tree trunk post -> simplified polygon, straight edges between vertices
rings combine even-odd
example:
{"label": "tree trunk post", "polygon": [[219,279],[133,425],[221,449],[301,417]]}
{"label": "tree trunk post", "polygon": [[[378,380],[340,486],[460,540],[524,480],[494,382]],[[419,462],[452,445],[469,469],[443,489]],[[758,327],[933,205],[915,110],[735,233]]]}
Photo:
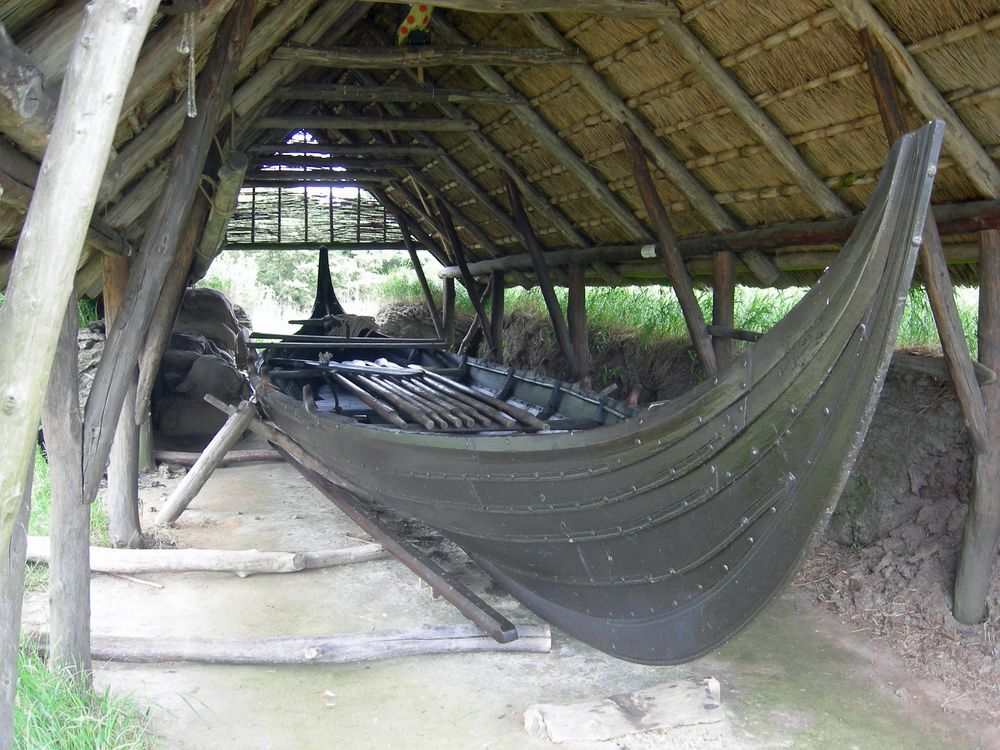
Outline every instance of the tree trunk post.
{"label": "tree trunk post", "polygon": [[138,467],[140,473],[147,473],[156,471],[157,467],[154,454],[153,435],[151,416],[147,411],[139,427],[139,456]]}
{"label": "tree trunk post", "polygon": [[[980,386],[986,409],[988,437],[988,450],[976,453],[974,460],[974,494],[966,520],[957,574],[954,601],[954,615],[959,621],[970,625],[984,620],[992,571],[1000,539],[1000,381]],[[979,362],[995,371],[1000,367],[1000,231],[981,232],[979,308]]]}
{"label": "tree trunk post", "polygon": [[69,299],[83,243],[94,208],[101,175],[95,165],[106,164],[125,91],[151,19],[159,3],[155,0],[95,0],[88,10],[71,57],[38,183],[21,234],[5,305],[0,313],[0,341],[20,355],[0,357],[0,380],[1,388],[0,431],[5,441],[5,460],[0,463],[0,550],[7,546],[23,493],[24,481],[22,470],[33,454],[43,397],[62,322],[65,301]]}
{"label": "tree trunk post", "polygon": [[[132,373],[123,374],[129,380],[122,412],[117,425],[107,467],[107,488],[104,500],[109,516],[109,531],[114,544],[119,547],[137,548],[142,546],[142,539],[138,507],[138,470],[139,458],[138,429],[133,418],[138,370],[134,367]],[[121,311],[123,296],[129,280],[129,262],[127,258],[107,257],[102,259],[103,290],[106,326],[110,332]]]}
{"label": "tree trunk post", "polygon": [[585,266],[578,264],[570,264],[569,269],[569,281],[567,315],[569,334],[575,355],[575,370],[577,379],[583,381],[590,375],[590,357],[586,305]]}
{"label": "tree trunk post", "polygon": [[0,609],[0,748],[6,749],[13,747],[13,718],[18,672],[18,658],[27,540],[27,530],[30,513],[34,460],[33,454],[25,472],[22,465],[22,494],[8,545],[2,548],[7,552],[0,561],[0,600],[4,603]]}
{"label": "tree trunk post", "polygon": [[50,566],[49,601],[50,644],[48,652],[50,669],[66,669],[89,684],[91,666],[90,643],[90,582],[89,547],[90,503],[83,496],[81,464],[82,446],[82,426],[79,403],[76,298],[70,298],[43,406],[42,423],[49,463],[49,478],[51,490],[50,535],[52,552]]}
{"label": "tree trunk post", "polygon": [[432,293],[416,250],[413,245],[409,223],[401,211],[395,215],[413,268],[425,300],[429,315],[438,337],[443,338],[443,328]]}
{"label": "tree trunk post", "polygon": [[488,346],[492,352],[494,344],[491,335],[489,320],[482,302],[476,281],[469,272],[464,249],[453,222],[449,208],[440,204],[440,218],[457,264],[462,271],[462,280],[478,319]]}
{"label": "tree trunk post", "polygon": [[[734,329],[735,287],[734,261],[732,252],[719,251],[712,254],[713,272],[712,317],[713,325]],[[732,339],[728,337],[713,336],[712,342],[718,368],[723,368],[732,360],[734,352],[734,344]]]}
{"label": "tree trunk post", "polygon": [[497,363],[503,363],[503,333],[505,298],[505,274],[502,270],[490,273],[490,287],[491,301],[490,314],[491,334],[494,346],[490,356]]}
{"label": "tree trunk post", "polygon": [[456,299],[455,278],[447,278],[443,280],[442,305],[442,325],[444,338],[448,344],[450,349],[454,349],[456,338],[455,326],[456,322],[456,308],[455,310]]}
{"label": "tree trunk post", "polygon": [[[123,301],[123,314],[109,330],[104,354],[98,366],[85,414],[83,467],[85,495],[92,495],[98,485],[110,452],[114,426],[118,422],[135,367],[145,339],[146,332],[161,292],[165,277],[176,256],[179,236],[188,218],[223,109],[231,98],[234,82],[256,9],[256,0],[238,0],[220,26],[214,46],[199,76],[197,89],[198,116],[185,122],[172,153],[168,169],[167,187],[147,226],[142,246]],[[134,408],[128,417],[134,423]]]}

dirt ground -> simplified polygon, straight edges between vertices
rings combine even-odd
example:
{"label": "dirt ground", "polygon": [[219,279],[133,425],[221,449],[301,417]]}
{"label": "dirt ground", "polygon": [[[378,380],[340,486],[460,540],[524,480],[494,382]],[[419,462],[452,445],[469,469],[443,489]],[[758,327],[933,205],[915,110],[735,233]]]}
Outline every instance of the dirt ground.
{"label": "dirt ground", "polygon": [[[923,747],[1000,748],[1000,728],[982,717],[983,695],[962,695],[947,683],[913,674],[905,662],[879,640],[828,610],[807,586],[791,586],[741,635],[710,656],[680,667],[644,667],[612,659],[555,631],[550,654],[462,654],[409,657],[350,665],[259,667],[172,663],[95,665],[97,686],[129,694],[150,709],[151,727],[162,749],[227,748],[544,748],[553,746],[524,733],[523,711],[535,702],[579,702],[642,689],[690,676],[719,678],[727,722],[722,737],[677,732],[634,735],[612,743],[559,745],[570,748],[902,748]],[[93,583],[93,627],[95,634],[177,638],[195,635],[235,637],[351,633],[421,624],[462,622],[460,615],[393,559],[338,568],[242,578],[226,574],[147,574],[137,581],[97,575]],[[287,465],[267,462],[219,469],[175,527],[158,532],[159,542],[189,547],[305,551],[352,545],[365,536]],[[535,622],[535,618],[443,544],[442,562],[461,572],[463,581],[514,622]],[[148,523],[180,472],[164,472],[142,489],[144,520]],[[33,596],[25,612],[29,625],[39,626],[45,618],[45,594]]]}

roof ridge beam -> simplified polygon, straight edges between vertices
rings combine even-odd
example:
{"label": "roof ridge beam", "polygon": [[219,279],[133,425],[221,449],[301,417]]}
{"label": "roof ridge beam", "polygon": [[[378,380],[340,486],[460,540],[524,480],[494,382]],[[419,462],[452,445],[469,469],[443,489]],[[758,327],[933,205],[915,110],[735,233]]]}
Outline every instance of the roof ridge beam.
{"label": "roof ridge beam", "polygon": [[666,37],[688,63],[751,131],[802,188],[805,195],[829,217],[846,217],[853,213],[846,203],[839,198],[808,165],[783,132],[766,113],[722,66],[715,57],[694,33],[679,20],[661,19],[658,24]]}
{"label": "roof ridge beam", "polygon": [[[634,237],[646,240],[652,240],[652,233],[632,212],[597,176],[586,162],[556,134],[554,130],[514,87],[490,66],[480,65],[474,67],[475,72],[490,86],[496,90],[517,97],[518,103],[513,106],[513,111],[536,138],[547,147],[568,172],[587,189],[599,206]],[[452,43],[470,43],[463,34],[438,14],[432,20],[433,27]],[[583,66],[575,66],[579,71]]]}
{"label": "roof ridge beam", "polygon": [[[505,14],[519,14],[537,12],[566,12],[595,14],[601,16],[625,18],[653,18],[676,15],[678,11],[673,5],[662,0],[616,0],[612,3],[605,0],[495,0],[486,4],[480,0],[435,0],[432,4],[436,7],[474,13]],[[410,0],[384,0],[390,4],[410,5]]]}
{"label": "roof ridge beam", "polygon": [[[656,164],[681,192],[696,211],[705,218],[714,229],[724,231],[734,231],[741,228],[738,222],[716,202],[709,190],[668,151],[666,147],[649,127],[611,88],[601,75],[589,65],[575,68],[573,72],[577,81],[616,122],[627,124],[651,156]],[[554,46],[573,46],[543,15],[531,14],[521,18],[528,27],[541,41]],[[778,276],[777,270],[761,253],[751,253],[743,260],[763,283],[772,284]]]}
{"label": "roof ridge beam", "polygon": [[546,47],[495,47],[468,45],[433,45],[397,47],[347,47],[319,48],[287,44],[274,49],[273,58],[280,60],[292,60],[303,64],[326,67],[356,69],[395,69],[401,67],[422,67],[467,65],[558,66],[580,64],[586,62],[580,55]]}
{"label": "roof ridge beam", "polygon": [[927,77],[911,54],[879,12],[866,0],[831,0],[847,25],[856,32],[868,28],[884,48],[896,78],[916,108],[927,118],[945,120],[944,150],[948,152],[980,193],[985,197],[1000,198],[1000,169]]}

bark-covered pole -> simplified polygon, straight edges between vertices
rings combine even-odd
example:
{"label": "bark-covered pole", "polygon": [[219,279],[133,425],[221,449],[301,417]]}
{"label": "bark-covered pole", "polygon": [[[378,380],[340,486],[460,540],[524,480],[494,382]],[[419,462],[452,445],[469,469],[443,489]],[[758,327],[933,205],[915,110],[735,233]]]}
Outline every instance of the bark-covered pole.
{"label": "bark-covered pole", "polygon": [[81,466],[82,432],[79,400],[76,298],[72,297],[67,308],[49,383],[43,405],[42,422],[49,462],[49,478],[51,493],[50,529],[51,549],[49,596],[50,621],[49,664],[54,669],[66,669],[88,681],[91,665],[90,640],[90,581],[89,548],[90,504],[83,499]]}
{"label": "bark-covered pole", "polygon": [[18,510],[9,545],[3,548],[4,553],[0,555],[0,601],[3,605],[0,609],[0,749],[7,750],[13,745],[13,714],[16,692],[18,672],[17,668],[27,541],[27,528],[29,520],[34,460],[32,455],[27,466],[22,466],[22,497],[18,498]]}
{"label": "bark-covered pole", "polygon": [[175,258],[179,238],[197,192],[206,158],[226,103],[230,100],[236,75],[255,12],[256,0],[240,0],[229,13],[217,32],[215,44],[200,74],[197,90],[198,116],[185,123],[170,159],[166,190],[147,227],[142,246],[123,301],[123,313],[109,331],[106,347],[97,371],[85,412],[83,465],[85,494],[95,493],[107,463],[115,428],[128,390],[128,380],[141,352],[148,326],[161,292],[164,279]]}
{"label": "bark-covered pole", "polygon": [[5,442],[5,459],[0,464],[0,551],[6,549],[20,504],[25,480],[23,470],[34,449],[43,397],[83,243],[94,207],[104,165],[107,161],[123,98],[151,18],[158,4],[157,0],[95,0],[88,9],[66,72],[58,108],[42,168],[21,235],[4,306],[0,312],[0,422],[0,430]]}

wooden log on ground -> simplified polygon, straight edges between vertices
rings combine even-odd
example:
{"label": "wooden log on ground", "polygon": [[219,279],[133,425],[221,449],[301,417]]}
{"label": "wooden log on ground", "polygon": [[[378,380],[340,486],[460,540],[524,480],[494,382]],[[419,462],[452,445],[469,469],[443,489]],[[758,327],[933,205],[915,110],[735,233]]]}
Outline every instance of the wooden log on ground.
{"label": "wooden log on ground", "polygon": [[176,521],[208,480],[214,470],[228,451],[241,437],[256,414],[256,400],[250,400],[241,402],[235,414],[230,417],[205,449],[196,463],[170,495],[156,517],[156,524],[167,524]]}
{"label": "wooden log on ground", "polygon": [[[91,639],[94,659],[133,663],[191,662],[216,664],[268,665],[343,664],[422,654],[501,652],[548,653],[552,647],[548,625],[523,624],[517,626],[519,637],[510,643],[502,644],[481,633],[472,624],[418,626],[403,630],[386,630],[344,635],[247,638],[192,637],[167,640],[153,637],[95,636]],[[43,645],[45,635],[38,633],[34,637]]]}
{"label": "wooden log on ground", "polygon": [[78,315],[76,297],[72,295],[66,309],[57,351],[43,405],[42,422],[49,465],[51,558],[49,588],[50,666],[64,669],[88,682],[91,666],[90,641],[90,571],[88,555],[90,527],[90,501],[83,497],[81,465],[82,445],[82,425],[79,400],[77,329]]}
{"label": "wooden log on ground", "polygon": [[[108,482],[104,500],[108,510],[110,535],[116,546],[133,548],[142,547],[142,538],[138,504],[138,443],[139,439],[137,425],[132,418],[136,396],[138,370],[134,366],[131,372],[123,373],[128,381],[122,413],[117,424],[107,469]],[[124,293],[128,283],[130,265],[128,259],[105,257],[102,261],[103,293],[106,325],[110,330],[119,314]]]}
{"label": "wooden log on ground", "polygon": [[[187,549],[144,549],[136,550],[89,547],[90,570],[98,573],[131,574],[178,572],[229,572],[243,577],[254,574],[289,573],[350,564],[385,558],[389,555],[380,544],[368,543],[349,547],[300,553],[280,551]],[[52,557],[50,537],[30,536],[27,543],[27,558],[28,562],[51,563]]]}
{"label": "wooden log on ground", "polygon": [[[981,623],[987,613],[987,603],[1000,537],[1000,383],[995,382],[980,387],[986,411],[987,448],[974,456],[974,495],[966,518],[954,593],[954,613],[957,620],[967,624]],[[990,231],[981,234],[979,309],[979,359],[982,364],[996,372],[1000,366],[1000,231]]]}
{"label": "wooden log on ground", "polygon": [[41,410],[43,392],[56,347],[66,302],[70,296],[83,242],[93,210],[101,174],[93,165],[106,163],[126,86],[157,3],[153,0],[134,0],[125,10],[117,0],[96,0],[90,6],[78,39],[88,42],[76,45],[63,87],[42,170],[22,232],[4,306],[0,312],[0,339],[20,356],[0,358],[0,381],[3,385],[3,407],[0,411],[0,430],[5,440],[5,459],[0,465],[0,550],[7,545],[23,492],[23,469],[33,453]]}
{"label": "wooden log on ground", "polygon": [[693,288],[678,247],[675,233],[650,175],[642,147],[630,129],[623,125],[620,129],[630,155],[635,182],[649,216],[656,224],[659,241],[656,246],[657,255],[664,267],[676,295],[701,365],[707,376],[714,375],[718,368],[711,342],[698,302],[694,295]]}
{"label": "wooden log on ground", "polygon": [[[262,462],[283,461],[280,455],[269,449],[258,449],[254,450],[230,450],[223,456],[218,465],[220,467],[247,463]],[[193,466],[203,453],[197,452],[186,452],[178,451],[158,450],[153,453],[155,461],[159,463],[165,463],[180,466]]]}
{"label": "wooden log on ground", "polygon": [[20,642],[26,551],[27,530],[30,513],[34,456],[32,455],[26,469],[21,467],[22,480],[21,491],[9,540],[0,545],[0,581],[0,631],[0,748],[13,748],[13,718],[18,676],[18,654]]}
{"label": "wooden log on ground", "polygon": [[440,66],[479,65],[530,66],[559,66],[581,64],[586,61],[581,53],[564,51],[548,47],[505,47],[432,45],[396,47],[338,47],[325,49],[286,45],[276,49],[273,54],[275,59],[288,60],[311,66],[358,69],[390,69]]}
{"label": "wooden log on ground", "polygon": [[142,248],[128,286],[122,315],[109,331],[103,356],[97,370],[86,410],[84,434],[84,480],[85,496],[96,491],[110,450],[113,425],[121,413],[127,389],[127,374],[136,363],[166,275],[175,258],[178,240],[197,192],[198,183],[224,107],[231,97],[235,77],[256,8],[256,0],[239,0],[220,27],[215,44],[198,79],[198,115],[185,123],[170,160],[168,186],[147,227]]}

